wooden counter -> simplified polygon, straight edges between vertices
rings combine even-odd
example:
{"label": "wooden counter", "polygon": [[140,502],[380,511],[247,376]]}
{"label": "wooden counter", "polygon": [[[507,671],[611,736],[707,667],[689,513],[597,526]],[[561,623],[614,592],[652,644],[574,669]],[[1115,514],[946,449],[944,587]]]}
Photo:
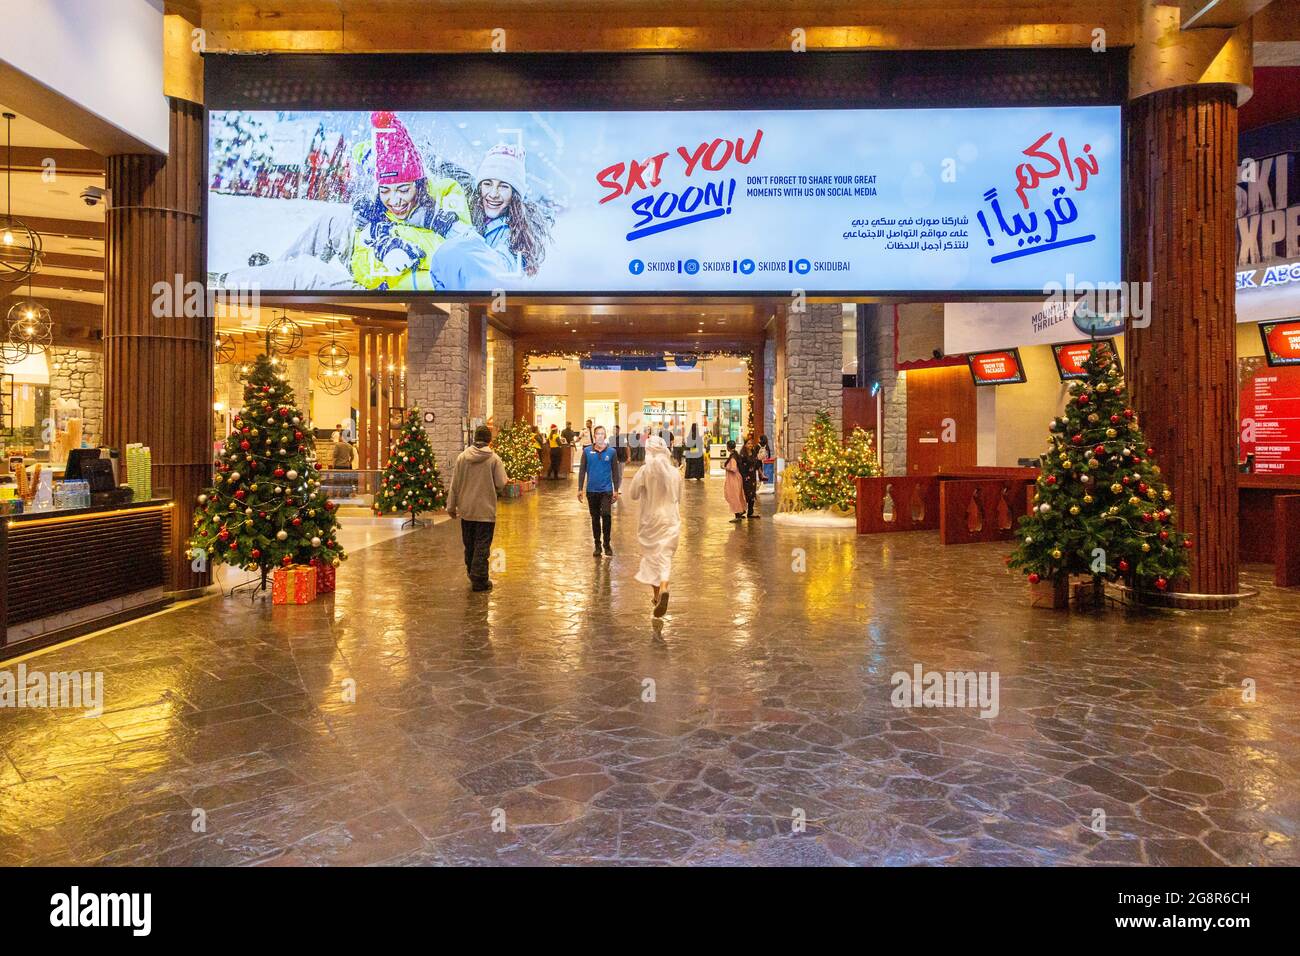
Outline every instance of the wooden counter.
{"label": "wooden counter", "polygon": [[156,500],[109,506],[8,516],[0,520],[0,658],[9,657],[148,613],[168,603],[168,566],[173,505],[167,500]]}
{"label": "wooden counter", "polygon": [[1276,585],[1284,587],[1300,586],[1300,475],[1242,474],[1238,476],[1239,557],[1242,561],[1273,563]]}

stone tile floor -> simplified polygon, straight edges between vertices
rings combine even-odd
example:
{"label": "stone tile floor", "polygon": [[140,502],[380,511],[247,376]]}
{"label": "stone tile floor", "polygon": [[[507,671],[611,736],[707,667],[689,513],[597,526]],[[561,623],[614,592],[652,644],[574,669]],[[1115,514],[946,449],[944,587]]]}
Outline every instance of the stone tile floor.
{"label": "stone tile floor", "polygon": [[[28,669],[103,671],[107,709],[98,719],[52,710],[0,710],[0,864],[1294,864],[1300,861],[1300,592],[1274,590],[1259,567],[1245,575],[1262,596],[1230,614],[1030,611],[1022,579],[1003,569],[1004,546],[941,547],[933,533],[870,537],[775,527],[771,519],[731,526],[717,480],[688,484],[672,609],[662,626],[651,623],[646,590],[635,582],[635,510],[617,509],[614,559],[591,558],[587,520],[570,480],[501,506],[497,540],[504,566],[490,595],[468,592],[454,522],[384,541],[360,552],[340,570],[338,593],[303,608],[212,598],[27,659]],[[984,720],[973,710],[893,708],[891,674],[919,663],[927,670],[997,670],[1001,712]],[[1254,702],[1242,701],[1245,679],[1257,686]],[[807,819],[802,833],[791,826],[796,807]],[[1105,834],[1091,829],[1096,812],[1105,813]]]}

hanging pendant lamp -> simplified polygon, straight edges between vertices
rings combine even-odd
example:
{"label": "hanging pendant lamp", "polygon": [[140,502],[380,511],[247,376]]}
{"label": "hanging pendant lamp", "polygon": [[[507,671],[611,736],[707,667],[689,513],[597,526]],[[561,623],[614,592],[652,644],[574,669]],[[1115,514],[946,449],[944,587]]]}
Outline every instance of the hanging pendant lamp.
{"label": "hanging pendant lamp", "polygon": [[19,283],[35,274],[39,267],[42,242],[40,235],[12,215],[12,121],[17,118],[15,114],[7,112],[2,115],[6,122],[7,155],[6,160],[6,214],[0,217],[0,283],[9,282]]}
{"label": "hanging pendant lamp", "polygon": [[23,357],[45,351],[52,343],[52,321],[50,312],[46,307],[32,298],[31,276],[28,275],[28,299],[17,303],[10,308],[7,315],[9,325],[7,343],[9,355],[21,353]]}

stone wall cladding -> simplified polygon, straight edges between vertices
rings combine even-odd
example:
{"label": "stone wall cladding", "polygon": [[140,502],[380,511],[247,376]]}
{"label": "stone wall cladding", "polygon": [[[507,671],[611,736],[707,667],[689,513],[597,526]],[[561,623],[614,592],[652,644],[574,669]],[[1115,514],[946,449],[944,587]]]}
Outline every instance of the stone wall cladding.
{"label": "stone wall cladding", "polygon": [[469,404],[469,307],[463,304],[451,304],[448,314],[432,307],[413,304],[408,314],[407,369],[407,393],[410,403],[435,414],[435,422],[426,426],[440,467],[448,469],[464,447],[462,426]]}
{"label": "stone wall cladding", "polygon": [[513,421],[516,414],[514,407],[514,341],[512,337],[494,331],[489,343],[493,362],[493,418],[496,426],[501,427]]}
{"label": "stone wall cladding", "polygon": [[102,429],[104,393],[102,353],[78,348],[53,346],[49,350],[51,409],[57,399],[73,400],[81,407],[83,421],[83,439],[93,446],[102,438]]}
{"label": "stone wall cladding", "polygon": [[827,410],[838,432],[842,425],[843,313],[840,303],[808,304],[804,313],[788,312],[787,319],[786,370],[788,401],[786,442],[780,453],[789,461],[796,459],[819,410]]}

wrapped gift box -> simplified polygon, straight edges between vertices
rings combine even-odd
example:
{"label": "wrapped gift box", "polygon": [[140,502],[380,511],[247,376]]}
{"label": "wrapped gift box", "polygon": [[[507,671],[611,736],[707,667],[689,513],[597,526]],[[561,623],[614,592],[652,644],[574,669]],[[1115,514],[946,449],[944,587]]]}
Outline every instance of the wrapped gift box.
{"label": "wrapped gift box", "polygon": [[272,596],[273,604],[308,604],[317,597],[317,568],[299,565],[292,565],[274,570],[272,581]]}
{"label": "wrapped gift box", "polygon": [[511,481],[506,484],[503,490],[504,497],[509,498],[516,498],[520,497],[520,484],[516,481]]}
{"label": "wrapped gift box", "polygon": [[316,568],[317,573],[316,584],[316,594],[333,593],[336,589],[336,569],[332,564],[314,558],[312,563]]}

